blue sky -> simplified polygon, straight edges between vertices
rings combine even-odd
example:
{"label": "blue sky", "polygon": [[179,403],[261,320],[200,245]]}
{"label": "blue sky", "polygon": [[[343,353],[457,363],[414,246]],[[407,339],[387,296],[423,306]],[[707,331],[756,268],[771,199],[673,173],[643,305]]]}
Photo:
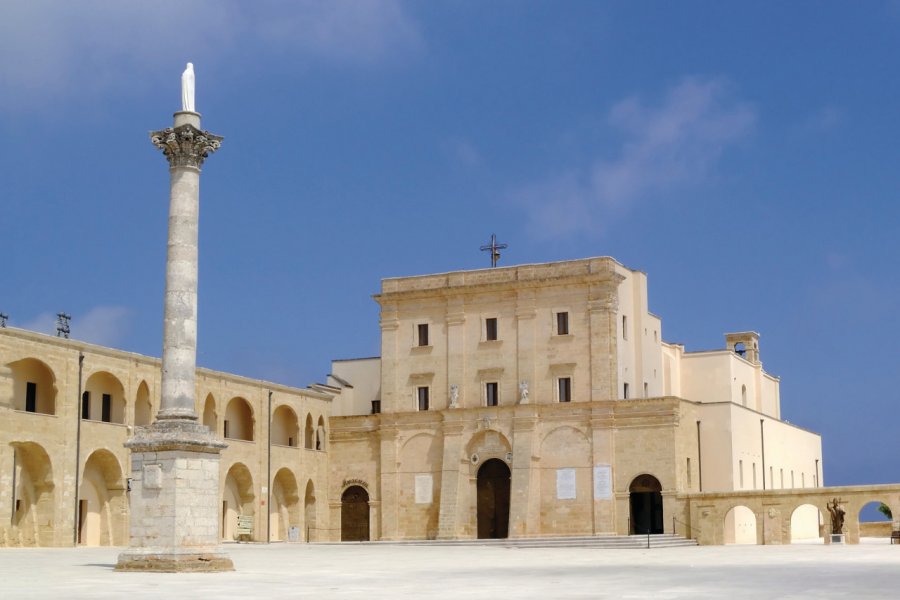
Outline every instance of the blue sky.
{"label": "blue sky", "polygon": [[477,250],[494,233],[509,246],[501,265],[609,255],[649,275],[651,309],[663,318],[663,338],[697,350],[724,347],[724,331],[759,330],[764,368],[782,377],[783,417],[823,434],[826,484],[898,482],[897,452],[898,216],[900,113],[900,4],[893,2],[376,2],[98,1],[68,3],[34,0],[0,3],[0,254],[0,311],[10,314],[10,324],[53,333],[53,313],[71,312],[73,337],[155,356],[160,353],[169,172],[164,159],[148,140],[147,131],[167,127],[180,104],[180,74],[189,59],[196,65],[198,107],[206,129],[226,137],[221,150],[206,163],[202,178],[199,365],[301,386],[324,379],[331,359],[379,354],[378,307],[370,297],[386,277],[485,267],[489,257]]}

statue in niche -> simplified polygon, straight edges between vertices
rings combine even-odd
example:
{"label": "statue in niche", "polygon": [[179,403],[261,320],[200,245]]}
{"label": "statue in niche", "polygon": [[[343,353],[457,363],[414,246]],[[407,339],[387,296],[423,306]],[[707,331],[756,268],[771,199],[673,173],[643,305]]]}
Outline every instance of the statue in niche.
{"label": "statue in niche", "polygon": [[458,408],[459,386],[453,383],[450,387],[450,401],[449,408]]}
{"label": "statue in niche", "polygon": [[519,404],[528,404],[529,394],[528,385],[527,381],[522,380],[519,385],[520,397]]}
{"label": "statue in niche", "polygon": [[831,516],[832,524],[832,533],[837,534],[842,534],[845,514],[845,510],[841,505],[841,500],[837,498],[833,498],[832,502],[825,504]]}
{"label": "statue in niche", "polygon": [[192,63],[188,62],[186,68],[182,74],[181,80],[182,86],[182,111],[195,112],[195,76]]}

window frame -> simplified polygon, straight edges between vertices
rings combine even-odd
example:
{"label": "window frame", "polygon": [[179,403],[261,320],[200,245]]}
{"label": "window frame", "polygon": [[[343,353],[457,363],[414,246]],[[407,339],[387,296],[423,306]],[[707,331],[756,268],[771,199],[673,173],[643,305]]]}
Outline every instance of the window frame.
{"label": "window frame", "polygon": [[[488,316],[483,318],[483,325],[482,340],[488,342],[499,341],[499,318],[495,316]],[[492,327],[494,331],[491,331]]]}
{"label": "window frame", "polygon": [[[415,388],[416,410],[422,412],[430,410],[430,386],[424,385],[422,386],[416,386]],[[424,393],[424,409],[423,406],[423,391]]]}
{"label": "window frame", "polygon": [[560,310],[555,312],[555,319],[554,326],[556,335],[561,336],[571,335],[571,329],[570,324],[569,311]]}
{"label": "window frame", "polygon": [[[490,407],[499,406],[499,400],[500,390],[498,381],[486,381],[484,384],[484,405]],[[491,389],[493,389],[493,403],[491,403]]]}
{"label": "window frame", "polygon": [[[556,377],[556,398],[558,403],[572,403],[572,377],[567,375],[567,376]],[[564,383],[565,385],[565,391],[564,388]]]}
{"label": "window frame", "polygon": [[415,347],[430,347],[430,327],[428,322],[421,322],[415,324],[414,335]]}

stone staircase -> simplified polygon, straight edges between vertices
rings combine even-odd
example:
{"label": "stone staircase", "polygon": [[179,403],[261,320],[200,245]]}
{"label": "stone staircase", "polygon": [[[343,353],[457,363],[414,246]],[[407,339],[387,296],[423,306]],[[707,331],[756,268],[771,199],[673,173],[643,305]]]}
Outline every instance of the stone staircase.
{"label": "stone staircase", "polygon": [[359,542],[358,543],[385,545],[440,546],[489,546],[509,548],[588,548],[611,549],[648,549],[660,548],[696,546],[698,541],[671,534],[656,534],[650,535],[636,535],[620,536],[614,535],[559,537],[546,537],[503,539],[468,539],[446,540],[414,540]]}

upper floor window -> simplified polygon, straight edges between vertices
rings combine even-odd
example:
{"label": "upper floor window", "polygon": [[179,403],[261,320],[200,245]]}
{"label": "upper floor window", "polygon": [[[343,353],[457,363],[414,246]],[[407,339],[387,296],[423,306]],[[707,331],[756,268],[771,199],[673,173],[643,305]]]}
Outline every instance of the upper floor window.
{"label": "upper floor window", "polygon": [[372,412],[371,414],[379,414],[381,411],[381,401],[379,400],[372,400],[371,402],[372,410],[371,408]]}
{"label": "upper floor window", "polygon": [[417,333],[416,346],[429,346],[429,325],[424,323],[417,325]]}
{"label": "upper floor window", "polygon": [[495,316],[490,318],[486,318],[484,323],[485,327],[485,341],[494,341],[498,339],[498,320]]}
{"label": "upper floor window", "polygon": [[556,331],[557,335],[569,335],[569,316],[568,312],[556,312]]}
{"label": "upper floor window", "polygon": [[499,402],[499,390],[497,382],[487,382],[485,385],[485,400],[487,406],[498,406]]}
{"label": "upper floor window", "polygon": [[627,320],[627,316],[623,314],[622,319],[622,339],[627,341],[628,337]]}
{"label": "upper floor window", "polygon": [[623,398],[628,400],[629,396],[629,384],[624,382],[623,387]]}
{"label": "upper floor window", "polygon": [[563,402],[571,402],[571,377],[561,377],[557,380],[558,382],[558,401],[562,403]]}
{"label": "upper floor window", "polygon": [[419,411],[427,411],[429,408],[429,388],[426,386],[417,387],[417,405]]}

